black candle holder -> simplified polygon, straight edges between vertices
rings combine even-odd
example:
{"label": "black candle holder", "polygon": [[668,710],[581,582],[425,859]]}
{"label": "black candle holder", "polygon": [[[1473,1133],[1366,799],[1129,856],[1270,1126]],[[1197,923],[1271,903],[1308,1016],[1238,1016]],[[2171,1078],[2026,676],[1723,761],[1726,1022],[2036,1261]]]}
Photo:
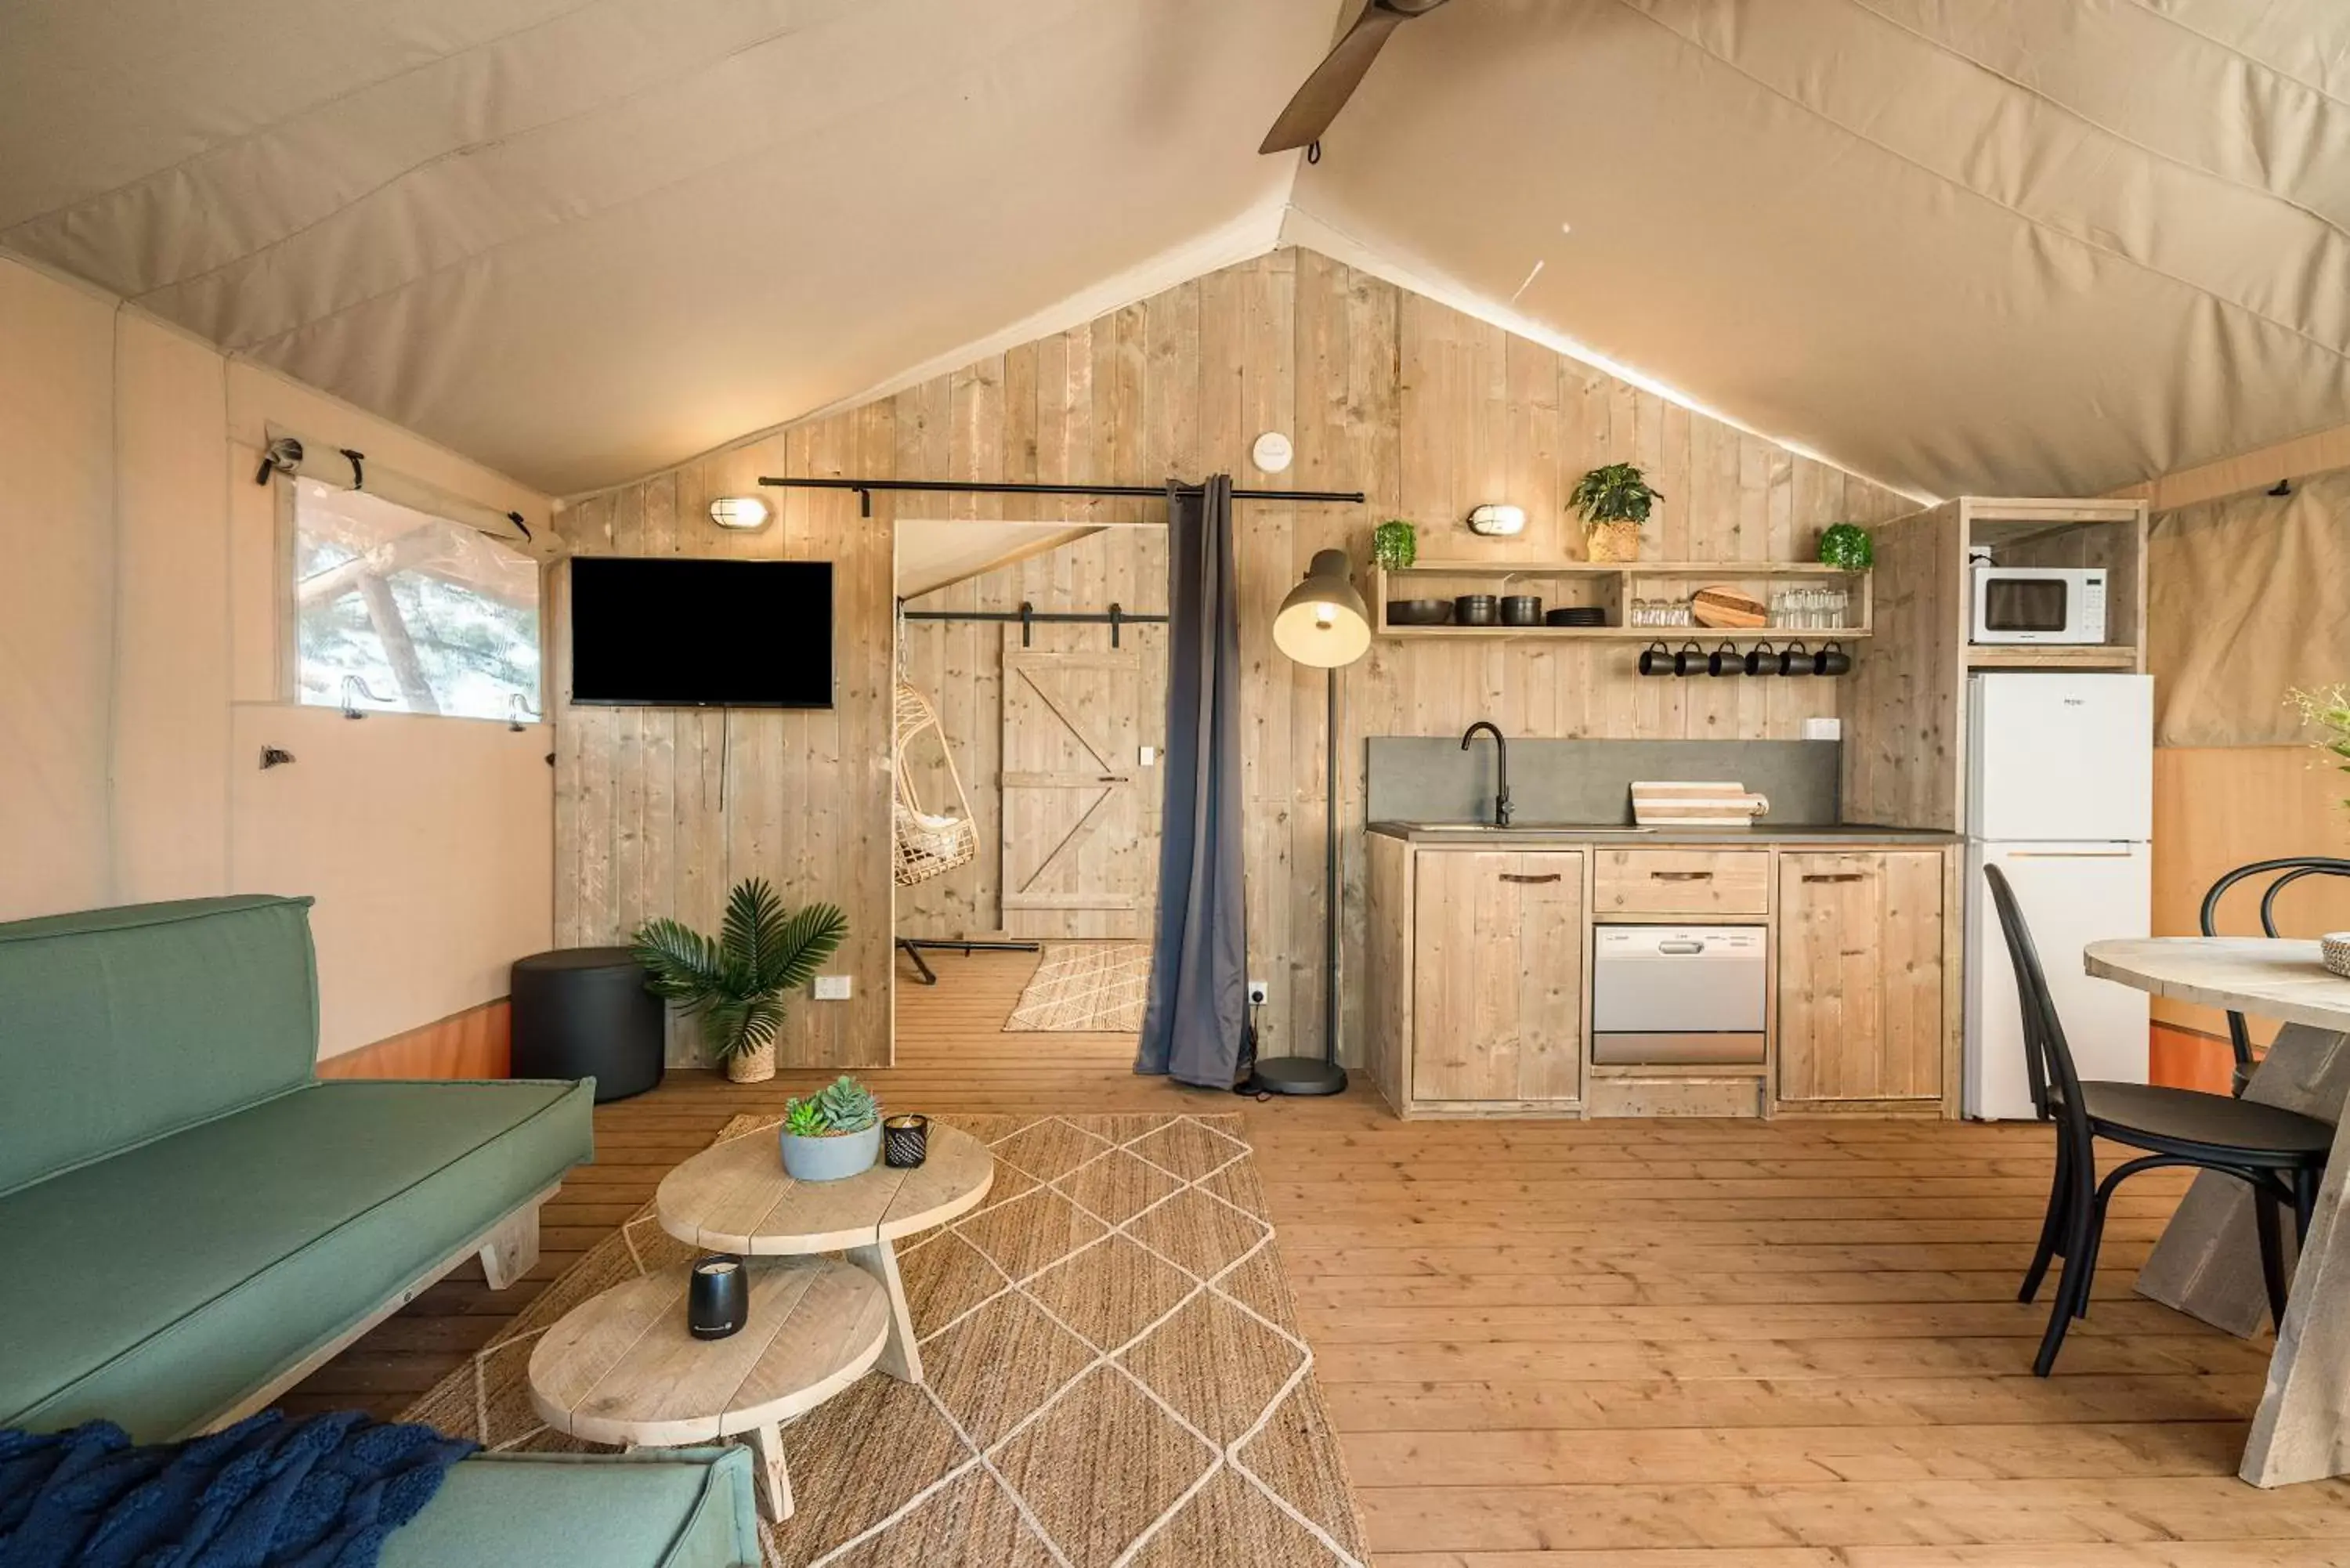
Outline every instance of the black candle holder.
{"label": "black candle holder", "polygon": [[888,1116],[883,1123],[886,1166],[898,1168],[909,1168],[921,1166],[926,1160],[928,1117],[920,1115],[905,1114]]}
{"label": "black candle holder", "polygon": [[729,1254],[710,1254],[698,1257],[691,1265],[689,1293],[689,1332],[696,1339],[712,1340],[727,1337],[740,1331],[747,1320],[749,1276],[743,1258]]}

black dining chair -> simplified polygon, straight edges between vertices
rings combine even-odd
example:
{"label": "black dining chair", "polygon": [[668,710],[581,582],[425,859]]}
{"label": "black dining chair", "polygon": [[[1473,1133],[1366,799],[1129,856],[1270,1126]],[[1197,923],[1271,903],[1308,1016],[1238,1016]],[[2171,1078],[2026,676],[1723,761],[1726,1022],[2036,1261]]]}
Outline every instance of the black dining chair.
{"label": "black dining chair", "polygon": [[[2199,911],[2199,928],[2203,937],[2218,937],[2217,916],[2222,896],[2238,882],[2267,874],[2274,877],[2262,895],[2258,909],[2263,935],[2272,939],[2280,936],[2273,911],[2278,895],[2292,883],[2310,876],[2350,877],[2350,859],[2322,857],[2286,857],[2251,863],[2235,868],[2220,877],[2204,896]],[[2255,1065],[2244,1014],[2230,1010],[2227,1015],[2235,1064],[2231,1075],[2231,1093],[2240,1098],[2245,1091]]]}
{"label": "black dining chair", "polygon": [[[2184,1167],[2217,1171],[2243,1181],[2251,1189],[2264,1284],[2273,1319],[2281,1325],[2287,1296],[2279,1220],[2281,1206],[2292,1205],[2297,1238],[2304,1236],[2334,1129],[2321,1121],[2285,1109],[2214,1094],[2150,1085],[2080,1080],[2027,925],[2002,869],[1984,867],[2017,981],[2032,1099],[2041,1118],[2057,1124],[2055,1171],[2040,1239],[2018,1300],[2033,1301],[2054,1256],[2066,1259],[2049,1323],[2033,1365],[2034,1376],[2048,1376],[2073,1317],[2086,1317],[2097,1251],[2110,1197],[2122,1181],[2147,1169]],[[2100,1137],[2146,1151],[2096,1180],[2094,1143]]]}

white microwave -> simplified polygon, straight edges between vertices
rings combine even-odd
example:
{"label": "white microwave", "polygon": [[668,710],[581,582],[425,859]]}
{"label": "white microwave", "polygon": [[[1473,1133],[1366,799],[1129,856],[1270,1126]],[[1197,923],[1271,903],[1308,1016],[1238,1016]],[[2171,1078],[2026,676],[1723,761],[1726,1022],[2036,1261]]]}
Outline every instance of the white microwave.
{"label": "white microwave", "polygon": [[1971,641],[1978,644],[2103,644],[2106,639],[2106,569],[2095,567],[2023,567],[1977,564],[1972,570]]}

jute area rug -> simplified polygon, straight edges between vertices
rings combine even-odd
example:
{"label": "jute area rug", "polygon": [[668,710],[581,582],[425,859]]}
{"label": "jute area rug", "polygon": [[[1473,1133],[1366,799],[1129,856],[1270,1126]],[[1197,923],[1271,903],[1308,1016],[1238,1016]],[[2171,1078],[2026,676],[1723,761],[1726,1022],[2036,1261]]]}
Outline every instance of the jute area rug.
{"label": "jute area rug", "polygon": [[[946,1228],[900,1242],[899,1255],[928,1375],[919,1388],[876,1372],[785,1430],[797,1513],[766,1532],[770,1563],[941,1568],[1217,1568],[1362,1563],[1366,1557],[1355,1502],[1274,1245],[1262,1189],[1235,1115],[945,1117],[991,1145],[998,1165],[987,1205]],[[682,1266],[692,1251],[660,1231],[650,1204],[557,1279],[489,1345],[403,1414],[500,1449],[591,1449],[539,1424],[528,1403],[525,1370],[538,1335],[574,1303],[639,1272]],[[738,1116],[720,1137],[774,1125],[774,1118]]]}
{"label": "jute area rug", "polygon": [[1141,1026],[1150,974],[1151,948],[1139,942],[1046,943],[1037,967],[1003,1026],[1003,1032],[1077,1032],[1138,1033]]}

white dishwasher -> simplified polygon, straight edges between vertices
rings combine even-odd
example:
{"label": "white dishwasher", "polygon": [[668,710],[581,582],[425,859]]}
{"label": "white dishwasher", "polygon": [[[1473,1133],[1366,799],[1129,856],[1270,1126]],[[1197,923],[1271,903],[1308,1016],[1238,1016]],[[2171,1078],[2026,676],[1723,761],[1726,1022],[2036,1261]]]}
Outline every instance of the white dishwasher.
{"label": "white dishwasher", "polygon": [[1757,926],[1600,925],[1594,929],[1592,1060],[1598,1064],[1761,1064],[1764,1062],[1768,973],[1765,929]]}

